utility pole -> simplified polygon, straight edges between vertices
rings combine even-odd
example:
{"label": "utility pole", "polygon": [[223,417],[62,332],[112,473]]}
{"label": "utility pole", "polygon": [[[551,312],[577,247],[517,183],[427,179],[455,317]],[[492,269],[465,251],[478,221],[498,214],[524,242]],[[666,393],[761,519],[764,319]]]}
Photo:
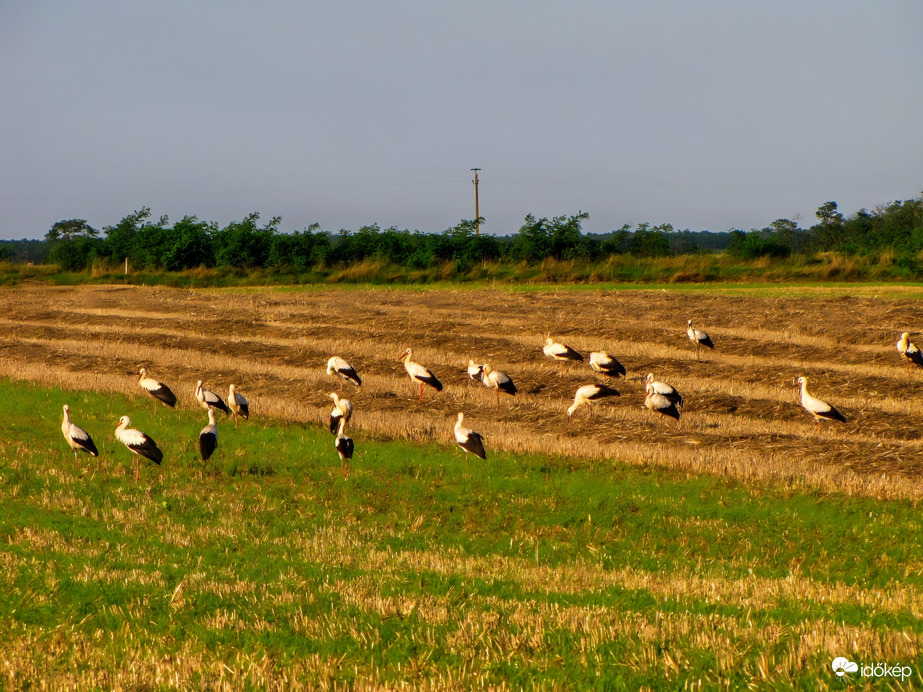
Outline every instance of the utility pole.
{"label": "utility pole", "polygon": [[478,171],[482,169],[479,168],[474,168],[470,169],[474,172],[474,178],[473,182],[475,190],[475,208],[476,212],[475,216],[476,224],[476,235],[479,235],[479,222],[480,218],[479,211],[478,184]]}

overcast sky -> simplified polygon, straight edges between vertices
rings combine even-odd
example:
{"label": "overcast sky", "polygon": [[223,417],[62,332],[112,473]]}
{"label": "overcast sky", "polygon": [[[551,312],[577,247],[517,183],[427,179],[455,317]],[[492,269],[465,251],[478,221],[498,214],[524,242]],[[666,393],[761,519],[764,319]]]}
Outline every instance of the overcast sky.
{"label": "overcast sky", "polygon": [[694,229],[760,228],[783,216],[811,226],[817,206],[834,199],[845,214],[923,192],[923,3],[918,0],[814,1],[539,1],[244,1],[1,0],[0,10],[0,238],[42,237],[56,221],[81,217],[99,229],[144,206],[175,221],[188,214],[223,225],[254,211],[282,218],[282,230],[298,230],[316,222],[329,231],[371,224],[439,232],[475,215],[471,167],[480,167],[480,210],[488,233],[516,232],[527,213],[548,217],[587,211],[586,231],[603,232],[644,221]]}

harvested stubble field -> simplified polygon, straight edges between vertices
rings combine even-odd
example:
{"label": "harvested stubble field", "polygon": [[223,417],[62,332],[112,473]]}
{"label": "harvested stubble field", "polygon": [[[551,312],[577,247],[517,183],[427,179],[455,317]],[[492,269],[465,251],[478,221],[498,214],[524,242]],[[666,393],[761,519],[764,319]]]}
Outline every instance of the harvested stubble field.
{"label": "harvested stubble field", "polygon": [[[110,286],[18,289],[0,292],[0,399],[0,574],[10,597],[0,604],[0,677],[9,687],[148,688],[575,688],[841,688],[829,665],[835,656],[913,666],[913,679],[879,681],[878,688],[906,689],[922,682],[923,554],[920,547],[921,414],[913,404],[923,391],[923,373],[907,372],[892,344],[916,321],[923,292],[911,289],[861,296],[847,290],[759,291],[750,296],[702,291],[494,290],[184,290]],[[596,378],[586,365],[551,363],[540,348],[549,333],[583,352],[606,349],[627,367],[628,378],[613,383],[623,394],[566,419],[575,388]],[[192,436],[206,423],[191,394],[198,378],[223,394],[232,381],[249,397],[254,419],[236,430],[224,421],[216,461],[209,467],[196,460]],[[329,434],[321,430],[337,385],[323,370],[332,353],[355,364],[365,384],[344,389],[357,408],[350,431],[360,453],[344,482]],[[110,436],[122,413],[160,441],[167,455],[162,469],[145,468],[138,486],[127,453]],[[661,422],[642,406],[646,372],[675,385],[687,399],[679,423]],[[57,430],[63,402],[97,438],[102,458],[75,465]],[[801,373],[849,419],[816,432],[792,385]],[[467,380],[469,357],[511,373],[521,393],[496,407],[494,393]],[[456,412],[485,437],[489,461],[467,464],[451,446]],[[407,347],[447,385],[441,394],[428,390],[421,404],[397,357]],[[179,394],[178,412],[143,397],[135,383],[142,364]],[[712,335],[717,347],[698,364],[684,330],[689,317]]]}
{"label": "harvested stubble field", "polygon": [[[232,381],[251,398],[256,415],[291,421],[322,421],[329,409],[327,394],[338,386],[323,370],[329,355],[342,355],[358,369],[366,386],[345,392],[358,409],[351,428],[357,436],[450,442],[455,413],[464,410],[467,422],[486,437],[489,448],[621,461],[726,475],[745,481],[769,481],[833,492],[918,500],[923,492],[923,410],[913,404],[923,396],[923,371],[907,373],[894,347],[897,337],[920,321],[919,292],[890,293],[888,298],[838,296],[835,290],[817,290],[817,297],[789,299],[643,291],[363,290],[293,291],[201,291],[130,287],[43,288],[4,291],[0,341],[0,375],[70,388],[136,393],[136,382],[128,374],[143,365],[176,390],[182,405],[193,406],[192,391],[197,378],[224,394]],[[605,349],[627,366],[628,380],[614,382],[622,397],[579,411],[569,427],[564,414],[578,386],[601,379],[585,365],[559,365],[543,357],[540,346],[549,333],[584,353]],[[649,372],[674,385],[687,398],[679,424],[665,423],[643,408],[645,375]],[[511,373],[521,394],[495,407],[493,393],[468,381],[465,370],[469,357]],[[827,424],[815,433],[810,416],[799,407],[797,376],[811,375],[813,392],[834,404],[848,419],[847,425]],[[428,391],[420,404],[397,356],[407,347],[447,385],[443,394]],[[684,331],[687,317],[709,332],[717,346],[698,363]]]}

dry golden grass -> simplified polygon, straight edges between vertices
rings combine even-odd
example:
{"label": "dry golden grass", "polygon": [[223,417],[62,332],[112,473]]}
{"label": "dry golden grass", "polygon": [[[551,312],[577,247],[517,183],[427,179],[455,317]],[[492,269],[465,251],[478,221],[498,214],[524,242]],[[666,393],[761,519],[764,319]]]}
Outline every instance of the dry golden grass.
{"label": "dry golden grass", "polygon": [[[359,370],[365,386],[344,391],[357,408],[351,427],[386,438],[450,441],[455,414],[461,410],[493,449],[662,465],[691,472],[723,473],[747,482],[770,482],[840,493],[918,500],[923,492],[920,482],[923,415],[913,403],[923,394],[923,372],[906,372],[893,346],[901,330],[914,331],[915,303],[892,297],[852,297],[830,290],[808,298],[748,298],[699,292],[554,290],[521,293],[507,290],[203,290],[108,286],[68,288],[30,287],[3,290],[0,345],[0,375],[74,389],[140,394],[133,375],[142,364],[175,390],[182,406],[193,406],[192,391],[197,378],[224,395],[233,381],[250,400],[253,415],[284,420],[322,422],[328,411],[327,393],[340,385],[323,371],[329,355],[342,355]],[[597,378],[584,364],[555,364],[542,357],[541,343],[549,333],[580,351],[607,350],[627,366],[628,379],[614,383],[623,396],[597,406],[591,417],[581,410],[569,427],[564,413],[577,387]],[[643,407],[643,378],[648,371],[675,385],[687,399],[679,423],[657,421]],[[846,414],[849,423],[816,431],[809,416],[800,407],[794,381],[801,373],[813,376],[815,392]],[[496,406],[493,392],[469,382],[464,370],[470,357],[510,372],[521,394]],[[431,368],[447,386],[444,392],[427,391],[421,404],[397,357],[404,347],[413,346],[415,360]],[[684,331],[688,317],[712,335],[717,347],[697,363]]]}
{"label": "dry golden grass", "polygon": [[[139,569],[86,571],[76,578],[91,583],[154,583],[177,617],[205,592],[259,603],[271,613],[277,605],[299,603],[308,611],[316,599],[337,596],[338,613],[323,617],[294,614],[281,623],[255,615],[248,606],[219,608],[195,620],[199,626],[218,632],[273,632],[279,629],[308,640],[351,640],[370,652],[381,646],[381,621],[414,618],[414,653],[404,673],[405,681],[423,689],[475,689],[485,685],[483,674],[490,666],[513,660],[540,670],[555,666],[556,643],[563,637],[574,643],[569,655],[587,669],[612,664],[595,658],[610,644],[628,641],[628,656],[618,665],[674,679],[706,651],[716,653],[705,683],[710,687],[740,674],[780,687],[811,675],[825,685],[816,663],[819,653],[828,660],[844,650],[862,651],[869,660],[910,661],[918,657],[923,637],[911,630],[891,631],[847,624],[820,616],[785,625],[762,614],[767,604],[793,602],[867,607],[877,613],[907,611],[921,617],[921,593],[895,584],[886,589],[819,583],[795,573],[785,579],[725,579],[684,572],[661,574],[629,568],[611,570],[583,561],[549,568],[525,558],[468,555],[454,550],[393,551],[376,548],[380,537],[345,527],[328,527],[300,537],[287,536],[286,546],[328,566],[361,570],[357,576],[326,579],[318,591],[309,591],[291,566],[274,584],[256,583],[202,568],[202,558],[175,587],[167,588],[158,574]],[[123,619],[126,623],[118,633],[99,629],[91,642],[81,634],[85,621],[49,634],[23,627],[22,635],[2,648],[9,681],[43,678],[42,664],[33,653],[66,655],[80,667],[66,682],[79,681],[80,686],[132,689],[150,685],[182,689],[193,679],[201,686],[216,689],[337,689],[341,662],[330,656],[313,656],[281,666],[265,655],[229,648],[217,653],[188,640],[159,652],[141,640],[148,603],[135,600],[104,606],[94,617]],[[471,593],[383,592],[382,585],[414,573],[432,572],[460,578],[459,584],[506,582],[533,593],[587,594],[613,587],[650,592],[659,606],[642,609],[625,609]],[[54,565],[35,565],[34,589],[26,597],[38,604],[54,593]],[[53,532],[22,530],[13,539],[59,549],[69,541]],[[365,665],[357,689],[387,689],[374,665]],[[686,601],[735,613],[674,611],[669,605]],[[435,665],[430,658],[438,653],[461,657],[460,665]],[[44,679],[52,686],[66,680]]]}

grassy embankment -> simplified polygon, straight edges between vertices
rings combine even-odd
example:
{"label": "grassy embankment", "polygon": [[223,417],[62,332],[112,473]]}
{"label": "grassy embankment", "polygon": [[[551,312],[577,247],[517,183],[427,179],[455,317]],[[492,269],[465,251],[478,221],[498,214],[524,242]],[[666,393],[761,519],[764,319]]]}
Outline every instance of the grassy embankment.
{"label": "grassy embankment", "polygon": [[637,258],[629,256],[613,256],[603,262],[545,260],[539,264],[483,262],[461,271],[451,261],[423,269],[414,269],[377,260],[366,260],[349,266],[317,267],[302,272],[280,269],[239,270],[230,268],[202,268],[181,272],[133,271],[125,276],[122,267],[98,263],[91,272],[64,272],[56,265],[21,265],[0,262],[0,285],[16,285],[23,282],[40,281],[55,285],[75,285],[89,283],[121,283],[183,287],[223,287],[257,285],[340,284],[429,284],[449,282],[510,283],[591,283],[679,284],[717,282],[905,281],[920,280],[913,271],[897,263],[893,255],[887,252],[873,258],[827,253],[794,256],[790,258],[745,260],[722,254],[687,255],[665,258]]}
{"label": "grassy embankment", "polygon": [[[0,570],[6,594],[0,601],[0,677],[12,688],[43,680],[53,687],[160,687],[394,685],[400,680],[439,687],[522,686],[618,688],[765,685],[806,689],[841,688],[829,666],[833,658],[911,665],[918,685],[922,663],[920,511],[909,503],[788,490],[613,462],[496,454],[468,465],[449,444],[418,446],[355,437],[360,455],[348,480],[342,478],[330,435],[314,427],[254,419],[238,428],[221,422],[219,451],[208,465],[197,459],[193,440],[204,423],[202,411],[170,410],[145,399],[43,388],[2,380],[0,388],[6,411],[0,421]],[[162,470],[145,464],[140,485],[134,484],[131,456],[111,435],[122,413],[157,439],[167,454]],[[82,455],[77,466],[59,431],[61,405],[70,402],[74,421],[93,433],[102,454],[98,461]]]}

